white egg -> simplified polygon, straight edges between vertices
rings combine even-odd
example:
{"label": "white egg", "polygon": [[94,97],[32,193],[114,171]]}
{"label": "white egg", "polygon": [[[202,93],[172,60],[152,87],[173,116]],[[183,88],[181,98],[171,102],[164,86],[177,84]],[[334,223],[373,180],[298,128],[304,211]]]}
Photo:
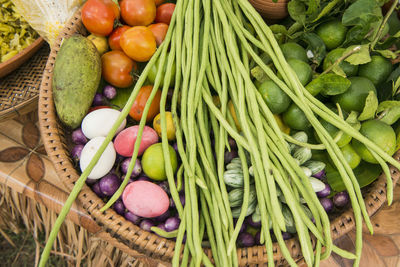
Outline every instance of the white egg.
{"label": "white egg", "polygon": [[[82,131],[87,138],[90,139],[101,136],[106,137],[107,135],[118,118],[121,112],[117,110],[109,108],[103,108],[91,112],[85,116],[83,120],[81,125]],[[116,134],[123,130],[126,125],[126,120],[125,118],[117,130]]]}
{"label": "white egg", "polygon": [[[107,146],[100,158],[92,170],[88,177],[92,179],[98,179],[106,175],[112,168],[115,162],[116,158],[116,152],[111,141]],[[105,137],[95,137],[88,142],[84,147],[81,154],[80,164],[80,168],[82,172],[87,168],[93,158],[105,139]]]}

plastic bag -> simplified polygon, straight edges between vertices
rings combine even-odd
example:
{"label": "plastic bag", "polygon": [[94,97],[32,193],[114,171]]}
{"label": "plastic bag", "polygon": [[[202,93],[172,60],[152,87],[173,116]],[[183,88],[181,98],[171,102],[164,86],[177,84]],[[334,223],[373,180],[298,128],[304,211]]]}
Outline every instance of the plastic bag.
{"label": "plastic bag", "polygon": [[64,25],[74,13],[86,0],[28,0],[30,1],[22,0],[12,0],[17,10],[33,28],[35,30],[52,46],[61,30],[63,29]]}

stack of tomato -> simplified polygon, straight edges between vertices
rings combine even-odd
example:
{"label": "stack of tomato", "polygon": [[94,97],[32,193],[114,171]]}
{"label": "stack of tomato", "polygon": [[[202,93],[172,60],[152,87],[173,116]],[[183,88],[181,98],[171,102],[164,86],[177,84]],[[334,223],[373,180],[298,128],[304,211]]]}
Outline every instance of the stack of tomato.
{"label": "stack of tomato", "polygon": [[[88,0],[84,5],[82,9],[82,21],[87,30],[92,34],[92,39],[102,56],[102,75],[105,81],[114,86],[120,88],[130,87],[134,83],[138,70],[138,64],[149,61],[152,56],[163,41],[166,35],[171,18],[175,7],[175,3],[164,3],[166,0],[123,0],[118,2],[113,0]],[[147,100],[150,91],[148,87],[143,89],[142,97]],[[141,119],[133,113],[136,112],[131,112],[131,116],[136,120]]]}

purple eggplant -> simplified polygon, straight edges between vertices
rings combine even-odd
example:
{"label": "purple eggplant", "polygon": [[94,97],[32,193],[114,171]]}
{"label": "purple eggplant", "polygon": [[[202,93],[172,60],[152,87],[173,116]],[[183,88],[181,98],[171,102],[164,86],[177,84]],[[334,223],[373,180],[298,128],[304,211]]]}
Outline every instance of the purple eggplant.
{"label": "purple eggplant", "polygon": [[122,201],[123,200],[118,200],[114,203],[113,208],[116,212],[116,213],[120,215],[124,215],[125,213],[125,206]]}
{"label": "purple eggplant", "polygon": [[82,152],[82,151],[84,147],[84,145],[75,145],[72,150],[71,152],[71,156],[72,158],[75,162],[79,162]]}
{"label": "purple eggplant", "polygon": [[104,198],[105,196],[102,192],[100,188],[99,182],[95,183],[92,187],[92,191],[100,198]]}
{"label": "purple eggplant", "polygon": [[111,99],[110,100],[115,98],[117,94],[117,92],[116,88],[110,85],[106,85],[103,89],[103,94],[107,99]]}
{"label": "purple eggplant", "polygon": [[249,233],[245,232],[239,235],[237,240],[239,244],[239,246],[244,247],[249,247],[254,246],[255,242],[255,238]]}
{"label": "purple eggplant", "polygon": [[166,212],[159,216],[154,218],[153,219],[158,222],[161,223],[165,222],[171,215],[170,211],[168,209]]}
{"label": "purple eggplant", "polygon": [[[139,159],[136,159],[135,164],[133,170],[131,174],[131,177],[136,177],[140,175],[142,171],[142,168],[141,163]],[[131,161],[131,158],[126,158],[126,159],[122,161],[121,166],[121,172],[124,174],[126,174],[128,170],[128,167]]]}
{"label": "purple eggplant", "polygon": [[140,227],[141,228],[146,231],[150,232],[151,231],[151,227],[155,226],[154,222],[153,221],[148,219],[144,219],[142,222],[141,220]]}
{"label": "purple eggplant", "polygon": [[165,224],[166,231],[170,232],[178,229],[181,221],[180,220],[178,217],[171,217],[167,219],[164,224]]}
{"label": "purple eggplant", "polygon": [[109,174],[100,179],[99,184],[101,192],[106,196],[112,196],[118,189],[121,183],[121,181],[119,177],[117,175],[113,174]]}
{"label": "purple eggplant", "polygon": [[92,105],[95,106],[101,106],[106,104],[106,100],[103,94],[99,93],[96,93],[93,100]]}
{"label": "purple eggplant", "polygon": [[333,202],[336,207],[343,207],[347,205],[349,201],[349,196],[347,192],[343,191],[336,194],[333,198]]}
{"label": "purple eggplant", "polygon": [[88,141],[81,128],[77,128],[79,129],[74,130],[71,135],[72,141],[74,144],[79,145],[85,145]]}
{"label": "purple eggplant", "polygon": [[320,202],[326,212],[328,213],[333,210],[334,205],[332,199],[328,198],[322,198],[321,197]]}
{"label": "purple eggplant", "polygon": [[235,150],[231,150],[230,152],[228,151],[225,152],[224,157],[224,163],[227,164],[231,162],[233,158],[239,157],[238,156],[238,152]]}
{"label": "purple eggplant", "polygon": [[130,221],[136,225],[138,225],[140,222],[142,218],[136,215],[129,211],[126,211],[124,217],[129,221]]}
{"label": "purple eggplant", "polygon": [[323,198],[329,196],[331,193],[331,189],[329,185],[330,184],[325,184],[325,188],[321,191],[317,192],[317,196],[320,198]]}

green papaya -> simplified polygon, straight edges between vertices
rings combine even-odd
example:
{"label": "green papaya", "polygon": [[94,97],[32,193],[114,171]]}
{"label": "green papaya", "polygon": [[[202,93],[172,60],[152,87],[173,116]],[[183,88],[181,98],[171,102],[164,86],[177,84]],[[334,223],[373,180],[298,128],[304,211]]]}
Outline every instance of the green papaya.
{"label": "green papaya", "polygon": [[52,83],[53,96],[57,114],[62,123],[73,129],[78,127],[90,108],[101,78],[101,61],[100,56],[96,48],[92,42],[83,36],[76,35],[65,39],[64,40],[56,58]]}

